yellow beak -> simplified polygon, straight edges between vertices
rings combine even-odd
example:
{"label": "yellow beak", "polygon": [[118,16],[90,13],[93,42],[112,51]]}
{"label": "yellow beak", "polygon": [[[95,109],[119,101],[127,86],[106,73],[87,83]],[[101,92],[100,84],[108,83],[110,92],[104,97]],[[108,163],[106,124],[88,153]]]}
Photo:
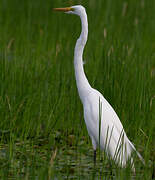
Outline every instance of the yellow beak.
{"label": "yellow beak", "polygon": [[66,8],[55,8],[52,10],[56,11],[60,11],[64,12],[73,11],[73,8],[69,7],[64,7]]}

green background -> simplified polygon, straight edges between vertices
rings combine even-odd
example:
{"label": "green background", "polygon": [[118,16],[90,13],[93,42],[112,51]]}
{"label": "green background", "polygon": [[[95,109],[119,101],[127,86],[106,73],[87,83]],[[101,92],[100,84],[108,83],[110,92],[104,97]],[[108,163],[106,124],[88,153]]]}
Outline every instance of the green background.
{"label": "green background", "polygon": [[0,3],[0,177],[5,178],[20,177],[29,178],[51,179],[55,177],[60,178],[86,178],[89,171],[91,178],[98,179],[100,170],[102,177],[111,176],[120,178],[127,177],[126,172],[131,179],[132,173],[114,168],[114,176],[110,174],[109,170],[106,166],[101,170],[102,165],[98,165],[95,173],[93,167],[92,146],[84,122],[82,105],[78,96],[74,74],[73,59],[74,47],[81,30],[79,17],[78,16],[52,12],[52,8],[69,6],[79,4],[85,6],[88,15],[89,29],[88,41],[84,52],[85,70],[86,74],[91,85],[102,93],[118,114],[130,140],[134,143],[137,149],[142,155],[147,163],[144,168],[136,156],[137,180],[143,174],[144,179],[151,178],[153,165],[155,157],[155,82],[155,0],[148,0],[127,1],[120,0],[116,1],[108,0],[77,1],[47,0],[29,0],[25,1],[13,0],[1,0]]}

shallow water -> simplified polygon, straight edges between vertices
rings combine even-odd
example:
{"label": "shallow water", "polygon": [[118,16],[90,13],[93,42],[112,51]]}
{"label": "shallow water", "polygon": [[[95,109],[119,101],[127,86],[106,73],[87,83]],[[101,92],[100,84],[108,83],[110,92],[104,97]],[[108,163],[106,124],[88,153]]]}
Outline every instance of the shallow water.
{"label": "shallow water", "polygon": [[48,141],[43,139],[35,143],[30,143],[29,141],[25,142],[16,142],[13,146],[5,145],[0,145],[0,177],[4,179],[4,178],[11,179],[23,178],[34,179],[119,179],[124,179],[125,176],[128,179],[137,179],[143,174],[139,173],[135,176],[129,169],[122,170],[117,168],[109,163],[109,162],[105,156],[102,156],[102,160],[99,160],[99,155],[97,155],[97,162],[94,166],[93,157],[93,152],[92,148],[85,144],[77,146],[73,146],[69,145],[58,147],[52,148],[48,148]]}

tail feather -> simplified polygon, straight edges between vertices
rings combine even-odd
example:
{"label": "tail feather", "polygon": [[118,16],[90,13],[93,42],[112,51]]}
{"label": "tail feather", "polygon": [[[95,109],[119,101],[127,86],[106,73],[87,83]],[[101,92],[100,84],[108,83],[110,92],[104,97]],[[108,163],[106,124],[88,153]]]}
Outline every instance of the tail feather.
{"label": "tail feather", "polygon": [[133,144],[129,141],[129,143],[131,147],[136,153],[137,155],[144,165],[145,165],[145,162],[142,156],[141,155],[136,149]]}

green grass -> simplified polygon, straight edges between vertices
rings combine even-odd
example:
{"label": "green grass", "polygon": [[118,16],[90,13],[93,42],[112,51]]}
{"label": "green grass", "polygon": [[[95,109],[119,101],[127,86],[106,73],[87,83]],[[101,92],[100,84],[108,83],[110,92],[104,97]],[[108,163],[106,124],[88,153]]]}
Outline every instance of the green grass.
{"label": "green grass", "polygon": [[[85,70],[89,81],[92,86],[100,91],[113,107],[119,116],[129,138],[135,145],[146,161],[146,166],[144,169],[136,156],[136,167],[139,173],[137,180],[142,172],[144,179],[151,178],[151,169],[155,160],[155,89],[155,12],[154,14],[155,6],[154,0],[130,1],[114,1],[102,0],[89,2],[77,1],[70,4],[59,1],[34,1],[2,0],[0,8],[0,118],[0,177],[4,179],[8,177],[28,178],[37,176],[50,178],[55,177],[61,178],[66,177],[74,178],[78,177],[82,179],[90,172],[90,177],[94,179],[100,175],[110,177],[110,174],[106,168],[107,164],[103,168],[100,164],[95,173],[92,163],[92,148],[83,118],[83,112],[81,103],[79,99],[76,87],[73,65],[73,55],[75,42],[80,32],[80,21],[78,17],[61,13],[56,13],[52,12],[52,8],[72,5],[77,4],[83,4],[87,10],[89,25],[89,33],[88,42],[84,52]],[[122,178],[127,177],[126,172],[131,177],[129,171],[115,169],[114,172],[116,177]]]}

